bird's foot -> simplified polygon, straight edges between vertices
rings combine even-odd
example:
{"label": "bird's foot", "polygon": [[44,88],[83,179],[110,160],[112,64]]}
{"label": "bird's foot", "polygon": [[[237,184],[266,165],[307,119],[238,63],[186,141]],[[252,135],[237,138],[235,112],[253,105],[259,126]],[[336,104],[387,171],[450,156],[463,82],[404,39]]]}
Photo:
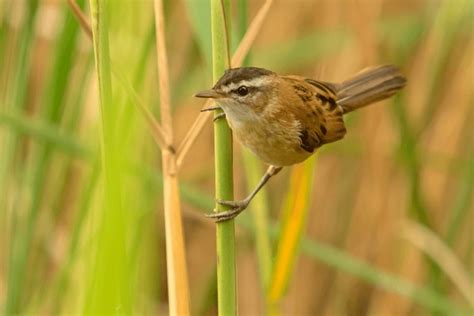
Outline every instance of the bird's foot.
{"label": "bird's foot", "polygon": [[221,222],[233,219],[234,218],[247,208],[249,201],[245,200],[235,201],[230,201],[217,199],[216,202],[221,205],[227,206],[231,208],[230,210],[216,213],[206,214],[206,216],[213,219],[217,222]]}

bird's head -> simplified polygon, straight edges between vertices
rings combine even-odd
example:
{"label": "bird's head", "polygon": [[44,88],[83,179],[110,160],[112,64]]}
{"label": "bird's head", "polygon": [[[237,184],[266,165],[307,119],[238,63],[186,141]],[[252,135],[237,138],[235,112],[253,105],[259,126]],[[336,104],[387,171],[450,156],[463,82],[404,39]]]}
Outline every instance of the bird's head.
{"label": "bird's head", "polygon": [[270,104],[275,96],[275,90],[277,75],[273,72],[262,68],[250,67],[228,69],[221,78],[217,82],[212,89],[198,92],[195,96],[202,98],[212,98],[223,110],[230,121],[248,121],[257,118],[269,103]]}

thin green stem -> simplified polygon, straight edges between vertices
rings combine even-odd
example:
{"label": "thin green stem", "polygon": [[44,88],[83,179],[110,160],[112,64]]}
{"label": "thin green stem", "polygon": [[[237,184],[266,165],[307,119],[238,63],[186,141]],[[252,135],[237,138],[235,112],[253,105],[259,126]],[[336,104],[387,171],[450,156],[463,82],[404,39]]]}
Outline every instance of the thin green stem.
{"label": "thin green stem", "polygon": [[[235,255],[235,236],[234,219],[217,224],[216,230],[217,254],[218,314],[221,315],[236,315],[236,278]],[[215,120],[214,127],[215,157],[215,175],[216,199],[233,200],[233,181],[232,136],[231,131],[225,120]],[[213,73],[213,78],[215,82],[229,66],[229,42],[228,37],[229,31],[226,24],[226,17],[230,17],[229,10],[229,0],[211,0],[212,51]],[[223,211],[227,209],[220,205],[216,205],[216,211]],[[220,115],[220,111],[216,111],[216,115]]]}

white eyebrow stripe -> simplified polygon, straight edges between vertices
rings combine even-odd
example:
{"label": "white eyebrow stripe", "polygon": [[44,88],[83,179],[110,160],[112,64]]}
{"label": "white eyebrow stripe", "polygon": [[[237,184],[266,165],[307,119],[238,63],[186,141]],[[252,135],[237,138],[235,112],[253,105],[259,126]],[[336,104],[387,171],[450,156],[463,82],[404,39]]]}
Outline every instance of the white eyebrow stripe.
{"label": "white eyebrow stripe", "polygon": [[236,89],[241,86],[254,87],[259,87],[267,83],[269,80],[268,76],[262,76],[249,80],[243,80],[236,83],[231,83],[227,86],[223,86],[222,89],[225,93],[229,93],[228,92]]}

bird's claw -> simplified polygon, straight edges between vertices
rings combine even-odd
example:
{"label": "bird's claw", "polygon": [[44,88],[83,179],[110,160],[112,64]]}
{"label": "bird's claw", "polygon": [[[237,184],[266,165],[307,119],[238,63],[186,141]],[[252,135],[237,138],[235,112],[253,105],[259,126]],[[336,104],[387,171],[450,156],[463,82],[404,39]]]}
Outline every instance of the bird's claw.
{"label": "bird's claw", "polygon": [[233,219],[234,218],[247,208],[248,204],[249,203],[245,200],[237,201],[230,201],[217,199],[216,201],[218,204],[226,206],[231,207],[231,209],[227,211],[211,213],[210,214],[206,214],[206,217],[214,219],[217,222],[221,222]]}

